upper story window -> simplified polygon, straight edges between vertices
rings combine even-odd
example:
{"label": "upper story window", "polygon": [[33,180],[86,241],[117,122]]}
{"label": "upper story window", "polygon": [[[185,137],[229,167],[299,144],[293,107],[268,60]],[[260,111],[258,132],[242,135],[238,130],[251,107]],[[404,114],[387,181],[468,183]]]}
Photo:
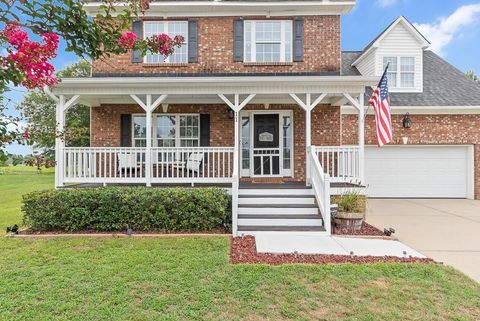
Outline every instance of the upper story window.
{"label": "upper story window", "polygon": [[144,21],[144,38],[152,36],[156,34],[166,34],[173,38],[177,35],[183,36],[185,40],[184,45],[176,49],[174,53],[170,56],[165,58],[163,55],[157,54],[147,53],[144,59],[145,63],[188,63],[188,45],[187,41],[188,37],[188,21]]}
{"label": "upper story window", "polygon": [[406,57],[392,56],[390,57],[383,57],[383,69],[389,64],[389,68],[387,72],[389,84],[389,87],[394,88],[415,88],[415,57]]}
{"label": "upper story window", "polygon": [[288,20],[274,21],[251,20],[244,23],[245,55],[245,62],[292,62],[292,21]]}

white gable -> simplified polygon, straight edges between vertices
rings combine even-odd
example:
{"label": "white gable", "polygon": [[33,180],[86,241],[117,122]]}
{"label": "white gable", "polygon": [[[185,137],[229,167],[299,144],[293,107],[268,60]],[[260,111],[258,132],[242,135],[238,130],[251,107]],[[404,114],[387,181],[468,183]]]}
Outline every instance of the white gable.
{"label": "white gable", "polygon": [[423,92],[423,50],[428,47],[429,43],[404,17],[400,17],[385,30],[365,52],[352,64],[357,67],[361,74],[367,76],[381,76],[383,72],[384,68],[383,62],[385,57],[398,57],[399,61],[401,57],[411,57],[415,59],[415,64],[414,87],[404,88],[391,86],[390,90],[393,92]]}

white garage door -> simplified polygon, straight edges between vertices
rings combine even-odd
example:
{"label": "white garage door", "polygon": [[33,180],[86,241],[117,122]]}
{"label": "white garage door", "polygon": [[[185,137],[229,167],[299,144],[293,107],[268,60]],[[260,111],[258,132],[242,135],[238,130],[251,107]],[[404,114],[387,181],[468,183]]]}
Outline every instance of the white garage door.
{"label": "white garage door", "polygon": [[365,155],[367,192],[370,197],[412,197],[465,198],[470,196],[473,174],[471,161],[471,149],[466,146],[388,146],[383,148],[371,147],[366,147]]}

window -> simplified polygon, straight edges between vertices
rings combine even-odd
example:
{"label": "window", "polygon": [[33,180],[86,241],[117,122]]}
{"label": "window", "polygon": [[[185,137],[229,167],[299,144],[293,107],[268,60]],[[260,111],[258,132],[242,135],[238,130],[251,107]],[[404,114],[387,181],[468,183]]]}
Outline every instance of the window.
{"label": "window", "polygon": [[292,61],[292,21],[288,20],[284,20],[280,21],[245,21],[244,25],[245,47],[244,49],[246,62],[288,62]]}
{"label": "window", "polygon": [[414,84],[415,66],[415,58],[413,57],[401,57],[400,60],[401,61],[400,66],[400,76],[401,74],[400,82],[400,86],[406,88],[411,88],[415,86]]}
{"label": "window", "polygon": [[[184,115],[186,114],[168,115],[161,114],[153,116],[153,130],[152,137],[157,138],[152,141],[152,146],[157,147],[196,147],[200,146],[200,117],[198,114]],[[133,142],[133,146],[138,147],[146,147],[146,117],[143,115],[133,115],[133,129],[132,134]]]}
{"label": "window", "polygon": [[183,36],[185,40],[184,45],[176,49],[174,53],[170,56],[165,58],[165,57],[159,54],[147,53],[144,59],[145,63],[188,63],[188,21],[144,21],[144,38],[150,37],[156,34],[166,34],[173,38],[177,35]]}
{"label": "window", "polygon": [[179,138],[181,147],[195,147],[199,146],[199,115],[184,115],[180,117],[180,134]]}
{"label": "window", "polygon": [[167,115],[157,115],[156,127],[157,147],[175,147],[176,127],[176,116]]}
{"label": "window", "polygon": [[389,84],[389,87],[394,88],[415,88],[415,57],[383,57],[383,65],[384,69],[389,63],[389,68],[387,72]]}
{"label": "window", "polygon": [[241,145],[242,154],[241,159],[242,157],[242,169],[244,169],[248,170],[250,167],[250,116],[242,116],[242,147]]}
{"label": "window", "polygon": [[146,147],[146,117],[144,116],[133,116],[133,146],[136,147]]}
{"label": "window", "polygon": [[292,154],[291,156],[292,146],[292,134],[291,117],[289,116],[283,116],[283,169],[287,170],[291,169],[291,160]]}

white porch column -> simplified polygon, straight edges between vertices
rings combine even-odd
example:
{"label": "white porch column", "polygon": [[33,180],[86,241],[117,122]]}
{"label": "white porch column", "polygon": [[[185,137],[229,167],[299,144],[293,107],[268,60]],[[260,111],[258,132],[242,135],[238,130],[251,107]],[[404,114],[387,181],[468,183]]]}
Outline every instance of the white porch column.
{"label": "white porch column", "polygon": [[305,110],[305,124],[306,128],[305,135],[306,151],[305,149],[306,161],[306,184],[310,186],[311,169],[310,162],[310,158],[308,154],[311,149],[311,112],[327,95],[326,93],[320,94],[312,103],[312,96],[311,92],[306,94],[305,103],[295,94],[289,94],[297,103],[301,108]]}
{"label": "white porch column", "polygon": [[69,108],[77,103],[80,97],[79,95],[75,95],[67,101],[65,100],[65,96],[61,95],[58,97],[50,93],[46,93],[56,102],[56,125],[55,152],[55,158],[56,162],[55,167],[55,187],[58,188],[64,186],[64,174],[65,170],[64,155],[65,142],[63,137],[65,128],[65,118],[66,112]]}
{"label": "white porch column", "polygon": [[145,165],[146,186],[149,187],[151,186],[152,172],[152,159],[151,155],[153,126],[152,125],[152,117],[153,111],[169,96],[165,95],[162,95],[153,102],[152,101],[152,95],[147,93],[145,102],[136,95],[130,95],[132,99],[136,102],[145,110],[146,114],[146,126],[147,130],[146,135]]}
{"label": "white porch column", "polygon": [[145,161],[146,163],[145,168],[146,184],[147,188],[151,186],[152,162],[151,154],[152,140],[152,111],[151,106],[152,104],[151,99],[151,95],[146,95],[146,130],[147,128],[146,135],[146,150]]}
{"label": "white porch column", "polygon": [[359,177],[362,184],[365,184],[365,116],[364,99],[364,95],[362,92],[359,97],[359,105],[360,105],[358,117],[358,135],[359,155]]}
{"label": "white porch column", "polygon": [[364,137],[365,133],[365,126],[364,128],[365,120],[364,95],[364,93],[359,93],[358,100],[347,93],[344,93],[345,98],[349,101],[358,112],[358,136],[359,158],[359,177],[360,183],[365,184],[365,141]]}
{"label": "white porch column", "polygon": [[239,113],[255,96],[255,94],[251,94],[240,103],[240,95],[235,93],[233,102],[228,99],[224,94],[217,94],[234,112],[234,155],[232,179],[232,232],[233,236],[238,236],[238,198],[239,176],[239,157],[240,153],[239,134]]}
{"label": "white porch column", "polygon": [[56,106],[56,117],[57,131],[55,141],[55,161],[56,159],[55,168],[55,187],[58,188],[63,186],[64,167],[63,158],[63,152],[65,144],[61,138],[59,134],[64,131],[65,118],[65,114],[63,111],[65,103],[65,98],[62,94],[58,99]]}

